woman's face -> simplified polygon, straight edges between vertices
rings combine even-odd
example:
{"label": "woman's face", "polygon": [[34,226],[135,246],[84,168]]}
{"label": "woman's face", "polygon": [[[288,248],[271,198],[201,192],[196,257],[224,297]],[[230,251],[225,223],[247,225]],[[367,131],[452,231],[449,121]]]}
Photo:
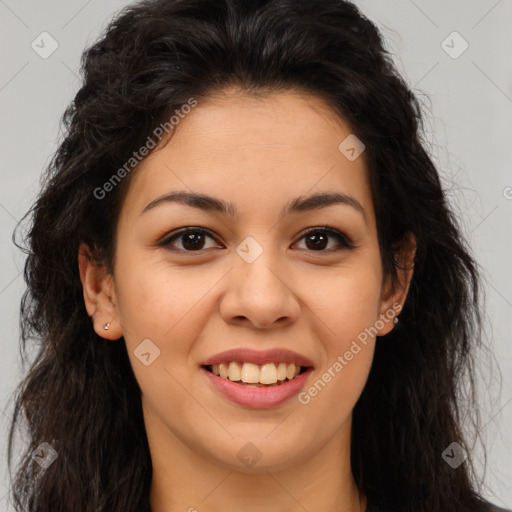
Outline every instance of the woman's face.
{"label": "woman's face", "polygon": [[[290,467],[322,453],[344,450],[350,438],[351,414],[368,377],[374,351],[375,334],[383,335],[390,331],[402,297],[390,291],[383,278],[366,158],[352,137],[350,127],[316,97],[283,91],[259,100],[228,89],[223,94],[201,101],[180,121],[170,142],[148,156],[133,176],[119,218],[113,278],[107,288],[113,306],[94,326],[102,337],[124,337],[134,372],[142,392],[144,416],[150,445],[164,451],[180,449],[226,467],[255,471]],[[241,383],[238,379],[280,383],[272,386]],[[291,362],[305,368],[291,381],[283,377],[295,374]],[[191,200],[171,200],[179,192]],[[108,334],[101,326],[111,321]],[[228,371],[228,378],[213,374]],[[195,194],[209,199],[192,199]]]}

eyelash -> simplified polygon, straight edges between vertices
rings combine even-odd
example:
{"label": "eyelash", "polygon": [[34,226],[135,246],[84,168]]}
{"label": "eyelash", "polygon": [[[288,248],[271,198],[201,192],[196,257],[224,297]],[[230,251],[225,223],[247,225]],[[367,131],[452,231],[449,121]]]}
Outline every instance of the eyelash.
{"label": "eyelash", "polygon": [[[313,233],[321,233],[327,235],[336,239],[339,245],[330,249],[316,251],[304,249],[314,253],[329,253],[350,249],[357,248],[348,237],[336,229],[327,225],[323,226],[319,226],[308,229],[299,239],[299,241]],[[172,242],[186,234],[191,233],[200,233],[209,237],[215,240],[215,238],[207,229],[196,227],[188,227],[183,229],[182,229],[163,239],[158,245],[179,253],[191,254],[204,252],[206,249],[201,249],[194,251],[179,249],[172,246]]]}

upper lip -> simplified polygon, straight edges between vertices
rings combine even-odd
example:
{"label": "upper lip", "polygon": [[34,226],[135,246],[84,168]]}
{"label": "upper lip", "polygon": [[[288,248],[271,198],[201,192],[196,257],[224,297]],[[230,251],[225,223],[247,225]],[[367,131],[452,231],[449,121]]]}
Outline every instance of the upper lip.
{"label": "upper lip", "polygon": [[278,349],[256,350],[245,348],[236,348],[219,353],[202,362],[200,366],[205,366],[234,361],[251,363],[261,365],[268,363],[293,363],[298,366],[313,367],[312,361],[306,357],[287,349]]}

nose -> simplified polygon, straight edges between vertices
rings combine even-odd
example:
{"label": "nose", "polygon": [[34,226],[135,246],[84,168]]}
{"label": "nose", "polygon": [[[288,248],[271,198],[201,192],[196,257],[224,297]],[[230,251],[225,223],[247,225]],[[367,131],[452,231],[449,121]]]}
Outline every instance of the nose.
{"label": "nose", "polygon": [[278,265],[275,258],[271,258],[270,251],[264,251],[253,263],[248,263],[240,258],[235,264],[235,268],[229,273],[229,281],[227,290],[222,299],[220,306],[220,314],[227,323],[238,325],[246,325],[251,328],[264,329],[289,326],[299,318],[300,310],[300,303],[293,289],[293,284],[282,269],[283,265]]}

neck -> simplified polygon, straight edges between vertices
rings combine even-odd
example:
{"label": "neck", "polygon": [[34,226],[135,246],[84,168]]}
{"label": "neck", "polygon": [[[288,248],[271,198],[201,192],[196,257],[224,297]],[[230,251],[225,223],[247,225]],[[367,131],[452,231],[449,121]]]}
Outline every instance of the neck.
{"label": "neck", "polygon": [[[192,449],[174,436],[161,424],[152,423],[148,436],[153,468],[153,476],[150,491],[150,503],[152,512],[222,512],[236,510],[247,512],[286,512],[322,510],[336,512],[366,512],[366,497],[358,491],[350,466],[350,419],[323,448],[312,455],[278,467],[264,467],[264,458],[252,468],[244,471],[226,465],[210,456]],[[170,441],[162,444],[162,438]]]}

